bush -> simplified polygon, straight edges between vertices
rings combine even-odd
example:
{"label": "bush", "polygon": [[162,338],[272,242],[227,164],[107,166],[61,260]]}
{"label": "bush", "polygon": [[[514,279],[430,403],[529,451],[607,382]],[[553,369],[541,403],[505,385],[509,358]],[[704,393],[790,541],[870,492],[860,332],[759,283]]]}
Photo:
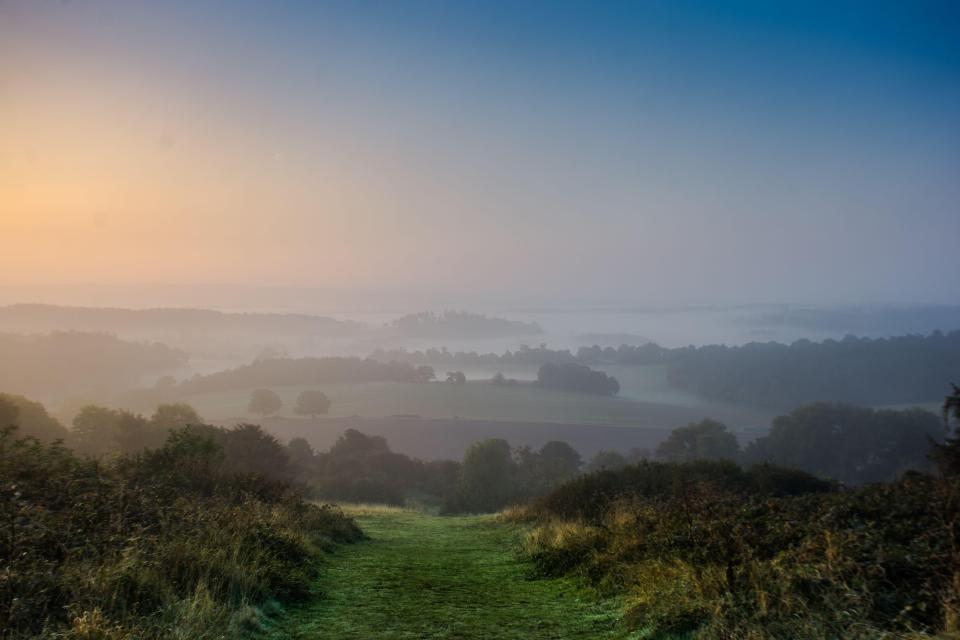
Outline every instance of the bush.
{"label": "bush", "polygon": [[274,598],[296,598],[306,595],[316,575],[317,560],[333,543],[357,540],[362,534],[353,522],[336,509],[305,504],[292,486],[257,476],[226,472],[222,449],[208,436],[188,429],[175,433],[161,449],[107,463],[77,456],[58,444],[45,445],[6,429],[0,436],[0,516],[9,526],[0,540],[0,557],[5,559],[0,587],[0,624],[4,638],[52,637],[73,638],[220,638],[243,617],[257,621],[251,610]]}
{"label": "bush", "polygon": [[524,548],[541,574],[579,574],[607,592],[622,594],[628,606],[627,621],[652,637],[685,631],[695,638],[760,638],[779,639],[919,637],[960,632],[960,557],[954,543],[960,533],[960,484],[912,472],[897,482],[852,489],[832,488],[804,473],[763,466],[744,471],[729,462],[679,465],[641,464],[617,472],[605,471],[572,481],[513,517],[536,521]]}

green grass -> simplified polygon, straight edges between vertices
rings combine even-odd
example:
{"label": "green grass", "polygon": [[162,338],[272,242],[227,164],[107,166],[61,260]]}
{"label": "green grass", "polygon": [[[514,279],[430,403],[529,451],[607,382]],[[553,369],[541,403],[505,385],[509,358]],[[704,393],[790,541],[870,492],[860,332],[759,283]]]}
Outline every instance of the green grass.
{"label": "green grass", "polygon": [[361,640],[376,638],[386,640],[466,638],[491,639],[631,638],[630,634],[618,622],[622,612],[615,601],[600,600],[568,579],[531,579],[528,565],[517,559],[518,539],[522,530],[487,516],[440,517],[401,509],[365,508],[352,512],[371,540],[341,548],[329,560],[318,585],[318,598],[300,608],[289,611],[274,630],[271,638]]}

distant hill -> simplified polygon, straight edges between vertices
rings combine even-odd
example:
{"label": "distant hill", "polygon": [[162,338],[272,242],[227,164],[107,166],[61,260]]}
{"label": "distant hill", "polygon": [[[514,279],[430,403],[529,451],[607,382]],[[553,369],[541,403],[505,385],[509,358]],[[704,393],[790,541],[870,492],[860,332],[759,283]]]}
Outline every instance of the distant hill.
{"label": "distant hill", "polygon": [[350,336],[361,331],[365,325],[351,321],[337,320],[329,317],[301,314],[254,313],[229,313],[205,309],[171,308],[133,309],[59,306],[39,304],[17,304],[0,307],[0,331],[37,332],[65,330],[127,333],[156,332],[210,332],[255,333],[274,332],[286,335]]}
{"label": "distant hill", "polygon": [[501,338],[519,336],[531,336],[543,334],[543,330],[537,322],[527,322],[490,317],[480,314],[458,311],[447,311],[442,313],[424,312],[409,314],[391,322],[387,327],[399,337],[418,338]]}
{"label": "distant hill", "polygon": [[161,373],[181,367],[188,362],[188,354],[159,343],[128,342],[106,333],[55,332],[40,335],[0,334],[0,391],[44,398],[104,389],[122,389],[138,385],[142,376]]}

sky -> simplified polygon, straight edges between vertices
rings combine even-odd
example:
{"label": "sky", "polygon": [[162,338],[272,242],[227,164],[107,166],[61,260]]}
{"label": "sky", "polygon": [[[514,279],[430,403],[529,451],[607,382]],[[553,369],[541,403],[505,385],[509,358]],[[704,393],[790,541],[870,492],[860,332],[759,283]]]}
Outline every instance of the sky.
{"label": "sky", "polygon": [[79,284],[252,285],[435,295],[521,301],[605,304],[728,303],[957,303],[956,249],[960,234],[960,5],[954,2],[613,2],[213,1],[0,0],[0,286],[29,287]]}

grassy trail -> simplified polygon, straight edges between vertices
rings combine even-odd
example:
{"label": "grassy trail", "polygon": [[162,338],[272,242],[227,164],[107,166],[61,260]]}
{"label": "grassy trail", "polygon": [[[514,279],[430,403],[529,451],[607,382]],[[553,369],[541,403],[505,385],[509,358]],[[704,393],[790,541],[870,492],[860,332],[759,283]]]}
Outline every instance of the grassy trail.
{"label": "grassy trail", "polygon": [[600,603],[566,580],[528,579],[525,566],[516,559],[516,531],[487,517],[440,517],[399,510],[357,512],[357,519],[371,540],[340,548],[323,573],[321,598],[287,614],[275,631],[274,638],[356,640],[383,639],[508,639],[627,638],[628,634],[617,625],[618,612],[612,603]]}

